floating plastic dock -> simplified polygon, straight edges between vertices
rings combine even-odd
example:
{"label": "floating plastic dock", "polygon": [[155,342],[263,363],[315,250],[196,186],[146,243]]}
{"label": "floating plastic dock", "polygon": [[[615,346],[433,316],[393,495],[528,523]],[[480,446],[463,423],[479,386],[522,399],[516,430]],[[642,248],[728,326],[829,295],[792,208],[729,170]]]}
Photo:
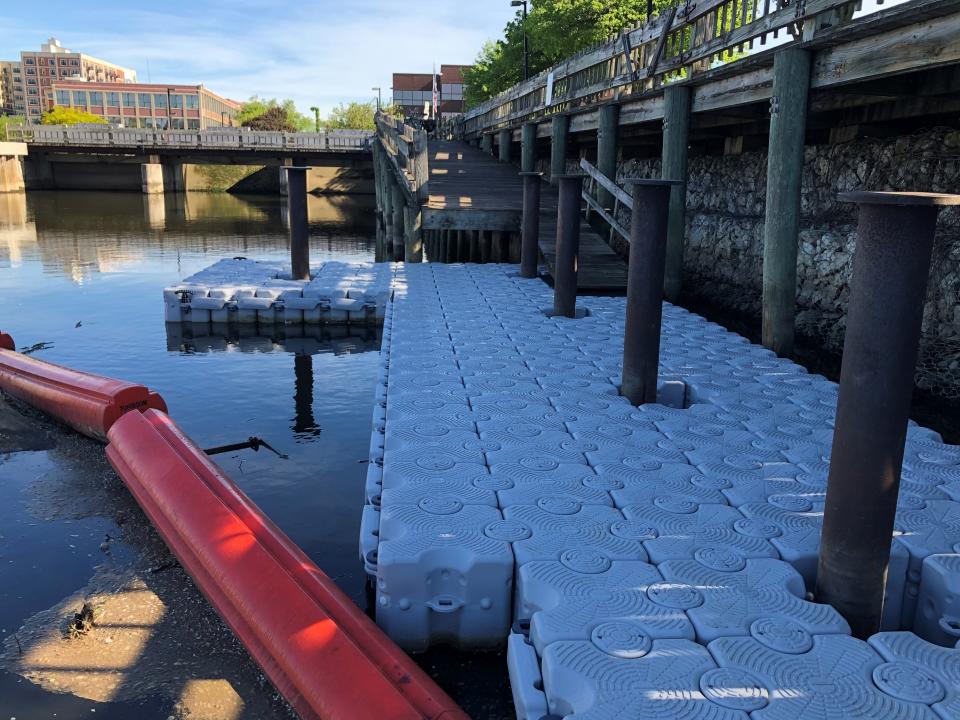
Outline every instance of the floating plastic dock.
{"label": "floating plastic dock", "polygon": [[377,324],[382,322],[385,307],[390,298],[395,266],[387,264],[328,262],[312,267],[310,281],[290,280],[290,267],[280,262],[257,261],[239,257],[219,261],[210,267],[163,291],[166,323],[179,323],[300,324]]}
{"label": "floating plastic dock", "polygon": [[909,427],[895,537],[892,542],[883,632],[868,643],[850,637],[848,624],[830,607],[808,601],[815,577],[838,386],[677,306],[664,305],[659,404],[635,407],[619,395],[625,299],[584,296],[577,301],[587,312],[581,320],[549,316],[553,291],[539,280],[521,280],[514,265],[427,265],[395,267],[393,300],[386,308],[360,546],[361,558],[376,587],[376,620],[402,647],[418,651],[444,642],[470,648],[506,645],[518,718],[566,717],[603,718],[955,718],[960,686],[960,650],[949,649],[960,635],[956,572],[960,558],[960,451],[926,428]]}

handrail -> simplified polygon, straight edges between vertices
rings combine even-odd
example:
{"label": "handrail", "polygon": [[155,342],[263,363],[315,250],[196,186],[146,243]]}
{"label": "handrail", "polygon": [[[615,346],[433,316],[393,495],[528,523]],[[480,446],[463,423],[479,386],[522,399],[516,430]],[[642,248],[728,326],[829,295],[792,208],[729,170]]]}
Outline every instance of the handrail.
{"label": "handrail", "polygon": [[[630,240],[630,232],[621,226],[616,217],[618,205],[632,206],[632,195],[585,159],[581,159],[580,166],[590,179],[592,188],[585,184],[582,193],[582,199],[588,204],[588,215],[591,210],[597,212],[606,223],[612,232],[617,232],[628,244]],[[614,196],[614,206],[611,210],[603,207],[590,191],[596,190],[596,185],[600,185]]]}
{"label": "handrail", "polygon": [[429,168],[428,163],[427,132],[405,124],[403,120],[379,111],[375,119],[378,137],[383,147],[402,188],[411,201],[418,203],[425,201],[428,197]]}
{"label": "handrail", "polygon": [[325,130],[308,133],[296,133],[257,131],[244,128],[220,128],[196,131],[190,130],[156,130],[89,125],[74,126],[32,125],[7,127],[7,139],[37,145],[70,145],[77,146],[194,149],[234,149],[275,151],[279,149],[338,151],[367,150],[374,135],[373,131],[347,129]]}
{"label": "handrail", "polygon": [[462,135],[475,135],[515,124],[519,121],[567,111],[581,105],[641,95],[675,82],[695,83],[698,77],[720,64],[733,65],[757,54],[753,50],[757,43],[768,50],[811,40],[821,25],[825,28],[849,20],[859,0],[687,0],[642,25],[629,29],[599,45],[581,52],[467,111],[462,120]]}

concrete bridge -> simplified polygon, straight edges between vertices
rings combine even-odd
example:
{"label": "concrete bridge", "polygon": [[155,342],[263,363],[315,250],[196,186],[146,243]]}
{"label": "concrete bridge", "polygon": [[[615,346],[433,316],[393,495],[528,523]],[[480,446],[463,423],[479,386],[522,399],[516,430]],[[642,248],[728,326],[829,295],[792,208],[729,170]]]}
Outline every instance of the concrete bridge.
{"label": "concrete bridge", "polygon": [[372,172],[370,150],[371,132],[355,130],[336,130],[307,133],[266,132],[237,128],[197,131],[168,131],[90,126],[28,126],[8,129],[7,143],[0,143],[0,192],[27,189],[74,189],[139,190],[148,194],[206,189],[194,166],[205,165],[232,165],[258,167],[261,177],[249,186],[285,193],[285,175],[279,168],[296,165],[311,166],[308,191],[372,192]]}

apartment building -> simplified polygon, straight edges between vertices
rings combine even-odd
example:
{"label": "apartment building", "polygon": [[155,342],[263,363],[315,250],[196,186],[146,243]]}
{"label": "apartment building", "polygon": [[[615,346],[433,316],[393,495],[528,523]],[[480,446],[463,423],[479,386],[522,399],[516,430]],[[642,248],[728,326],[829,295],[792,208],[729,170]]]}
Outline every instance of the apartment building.
{"label": "apartment building", "polygon": [[92,82],[70,80],[53,83],[53,101],[55,106],[71,107],[104,117],[109,123],[132,128],[199,130],[233,125],[241,104],[219,96],[200,85],[179,85],[126,83],[121,86],[111,82]]}
{"label": "apartment building", "polygon": [[[447,117],[463,112],[463,70],[472,66],[458,65],[441,65],[441,72],[435,76],[431,73],[393,73],[393,102],[404,109],[405,115],[416,117]],[[433,108],[433,96],[434,80],[436,84],[439,108]]]}
{"label": "apartment building", "polygon": [[136,82],[136,71],[63,47],[57,39],[51,37],[46,43],[42,44],[39,51],[22,51],[20,59],[20,80],[14,79],[14,94],[23,96],[23,108],[17,111],[25,113],[29,122],[40,122],[43,113],[55,107],[54,84],[68,80],[78,80],[95,83],[108,83],[112,84]]}
{"label": "apartment building", "polygon": [[0,114],[11,115],[24,115],[26,111],[25,98],[23,91],[21,79],[21,66],[18,60],[0,60]]}

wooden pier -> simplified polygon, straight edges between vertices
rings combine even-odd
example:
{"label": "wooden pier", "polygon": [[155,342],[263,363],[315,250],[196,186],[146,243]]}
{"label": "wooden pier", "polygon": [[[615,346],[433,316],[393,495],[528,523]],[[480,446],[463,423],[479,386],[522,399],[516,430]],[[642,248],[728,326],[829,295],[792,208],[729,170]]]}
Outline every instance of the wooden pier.
{"label": "wooden pier", "polygon": [[[912,0],[894,5],[831,0],[748,2],[741,0],[708,0],[696,4],[682,3],[560,63],[451,120],[443,122],[434,139],[394,118],[378,118],[379,175],[378,204],[384,259],[418,260],[425,245],[427,260],[446,262],[518,262],[522,195],[518,171],[547,170],[546,181],[586,159],[593,170],[584,195],[584,209],[593,218],[582,226],[579,288],[614,291],[625,286],[625,265],[608,241],[616,235],[627,242],[630,228],[617,222],[616,174],[625,160],[660,157],[662,178],[679,181],[671,202],[664,295],[674,301],[681,291],[686,225],[687,152],[735,154],[766,148],[768,155],[764,262],[764,344],[786,355],[792,350],[802,158],[805,142],[840,143],[857,137],[888,134],[912,122],[949,120],[960,108],[960,0]],[[555,186],[547,184],[543,192],[540,246],[543,264],[552,271],[556,199]]]}

